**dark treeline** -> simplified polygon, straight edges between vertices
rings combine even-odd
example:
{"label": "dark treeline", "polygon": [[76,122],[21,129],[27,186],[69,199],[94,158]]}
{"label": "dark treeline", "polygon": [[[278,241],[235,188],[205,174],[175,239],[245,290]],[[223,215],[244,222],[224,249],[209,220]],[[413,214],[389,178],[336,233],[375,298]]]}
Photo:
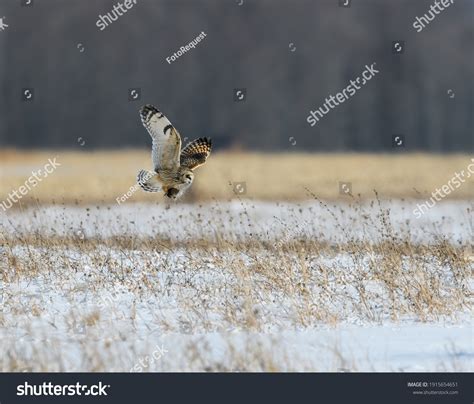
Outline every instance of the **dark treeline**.
{"label": "dark treeline", "polygon": [[[61,0],[34,0],[33,7],[21,7],[21,0],[0,0],[0,14],[10,26],[0,34],[0,147],[78,147],[77,138],[85,139],[87,148],[146,147],[150,142],[139,121],[138,110],[143,103],[153,103],[167,115],[184,137],[213,136],[217,148],[238,147],[255,150],[292,150],[325,151],[330,150],[391,151],[394,134],[405,135],[405,150],[424,150],[436,152],[473,151],[474,73],[474,3],[470,0],[456,0],[419,33],[413,26],[416,17],[426,14],[434,1],[414,0],[353,0],[350,8],[338,7],[339,0],[242,0],[242,5],[236,0],[138,0],[130,9],[102,31],[96,25],[99,16],[112,11],[117,1]],[[309,112],[322,106],[326,97],[342,90],[374,61],[380,72],[351,98],[332,110],[312,128],[306,120]],[[207,34],[196,46],[170,64],[165,60],[202,33]],[[404,54],[393,54],[392,41],[405,41]],[[34,101],[22,101],[23,88],[34,88]],[[235,88],[246,88],[245,102],[234,101]],[[141,100],[129,101],[130,88],[141,88]]]}

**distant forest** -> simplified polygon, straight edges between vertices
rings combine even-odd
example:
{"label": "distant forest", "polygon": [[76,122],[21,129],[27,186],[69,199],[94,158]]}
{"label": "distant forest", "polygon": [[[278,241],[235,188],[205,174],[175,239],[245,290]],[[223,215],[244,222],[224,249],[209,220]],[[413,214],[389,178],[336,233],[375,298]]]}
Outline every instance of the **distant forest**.
{"label": "distant forest", "polygon": [[[9,26],[0,33],[0,147],[41,148],[78,148],[78,138],[85,140],[85,148],[149,147],[150,141],[139,120],[138,110],[144,103],[152,103],[165,113],[183,137],[211,136],[218,149],[234,148],[263,151],[394,151],[393,136],[403,135],[405,151],[474,152],[474,1],[458,0],[441,12],[419,33],[414,27],[415,19],[429,12],[434,0],[352,0],[349,8],[341,7],[337,0],[140,0],[101,31],[96,23],[100,17],[112,12],[118,0],[33,0],[33,6],[22,5],[22,0],[0,0],[0,15]],[[341,91],[374,62],[380,72],[350,98],[329,112],[312,128],[306,120],[309,112],[322,106],[326,98]],[[202,34],[200,42],[177,57],[172,55]],[[140,89],[139,97],[135,101],[130,94],[131,89]],[[403,45],[401,54],[393,48],[396,41]],[[235,89],[244,89],[239,98]]]}

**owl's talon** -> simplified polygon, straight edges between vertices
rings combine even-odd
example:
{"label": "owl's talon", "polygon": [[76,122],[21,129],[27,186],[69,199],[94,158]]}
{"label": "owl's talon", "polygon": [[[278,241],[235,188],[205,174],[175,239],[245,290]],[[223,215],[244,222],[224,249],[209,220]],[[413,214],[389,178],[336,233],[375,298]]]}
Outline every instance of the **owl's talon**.
{"label": "owl's talon", "polygon": [[175,188],[169,188],[165,195],[169,198],[173,199],[177,199],[176,198],[179,192],[179,190]]}

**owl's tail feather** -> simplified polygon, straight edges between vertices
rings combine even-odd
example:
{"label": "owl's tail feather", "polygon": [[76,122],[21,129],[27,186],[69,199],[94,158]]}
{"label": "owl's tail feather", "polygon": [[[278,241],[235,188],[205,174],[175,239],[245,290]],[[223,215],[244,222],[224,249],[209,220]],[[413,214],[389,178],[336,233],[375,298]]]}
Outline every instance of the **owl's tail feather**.
{"label": "owl's tail feather", "polygon": [[148,171],[144,170],[140,170],[137,176],[137,182],[144,191],[151,192],[162,192],[162,187],[161,182],[159,181],[155,172]]}

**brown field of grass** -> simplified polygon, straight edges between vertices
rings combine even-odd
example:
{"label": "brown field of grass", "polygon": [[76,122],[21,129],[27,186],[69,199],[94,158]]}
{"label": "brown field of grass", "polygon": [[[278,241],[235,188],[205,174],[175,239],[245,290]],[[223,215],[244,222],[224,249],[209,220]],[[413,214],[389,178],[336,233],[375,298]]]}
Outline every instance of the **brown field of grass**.
{"label": "brown field of grass", "polygon": [[[275,223],[265,224],[256,202],[241,201],[239,209],[229,209],[225,202],[197,205],[183,204],[171,207],[142,205],[97,207],[43,206],[8,212],[5,221],[0,223],[0,282],[3,286],[4,309],[0,314],[0,338],[5,354],[0,355],[0,371],[128,371],[162,344],[168,351],[145,370],[150,371],[347,371],[398,371],[402,369],[436,371],[470,371],[469,314],[472,303],[473,255],[466,245],[447,235],[433,233],[433,227],[441,228],[446,220],[420,228],[423,243],[413,242],[410,236],[414,229],[409,221],[394,221],[396,202],[386,207],[379,200],[367,212],[361,205],[352,209],[331,207],[319,200],[308,206],[274,207]],[[344,220],[375,231],[357,239]],[[331,233],[322,228],[325,219],[334,219],[333,242],[322,237]],[[406,345],[393,352],[388,341],[409,338]],[[454,209],[452,220],[461,225],[467,213]],[[280,234],[274,228],[280,216],[288,223]],[[426,335],[431,326],[438,333],[449,330],[449,337]],[[430,350],[409,354],[423,344]],[[380,337],[385,329],[390,329],[390,338]],[[394,353],[403,358],[401,366],[393,358]],[[350,330],[346,337],[338,332],[340,328]],[[206,226],[214,230],[203,236]],[[322,229],[317,237],[312,228]],[[222,355],[212,353],[216,346]]]}
{"label": "brown field of grass", "polygon": [[[334,325],[355,314],[360,320],[378,323],[384,314],[394,321],[411,315],[423,322],[436,320],[443,316],[453,317],[470,307],[468,285],[472,277],[472,262],[465,249],[442,243],[434,245],[416,245],[407,241],[387,240],[374,245],[362,242],[334,245],[308,239],[292,240],[283,244],[250,240],[234,243],[226,241],[194,240],[184,243],[158,238],[116,237],[78,240],[76,235],[60,237],[33,234],[20,238],[3,238],[2,243],[5,248],[5,259],[0,266],[0,281],[6,284],[19,282],[23,279],[34,279],[44,273],[54,274],[68,268],[74,273],[83,270],[84,263],[78,257],[90,259],[89,264],[94,268],[112,267],[124,282],[124,289],[135,268],[140,268],[140,276],[133,290],[139,295],[155,292],[156,285],[148,275],[164,269],[159,265],[156,251],[171,254],[184,246],[186,267],[197,271],[206,268],[218,268],[240,281],[235,285],[226,284],[225,288],[235,296],[246,297],[245,307],[264,306],[267,299],[274,294],[288,297],[302,303],[293,322],[300,326],[322,322]],[[237,317],[238,307],[225,310],[225,316],[230,325],[260,332],[264,327],[257,318],[254,310],[249,310],[244,318]],[[334,302],[339,299],[352,306],[347,314],[334,307]],[[351,255],[350,272],[344,266],[340,254]],[[16,246],[29,246],[28,254],[22,255]],[[329,257],[328,264],[321,263],[321,257]],[[64,251],[76,251],[73,259]],[[107,255],[100,254],[100,249],[106,247]],[[96,286],[91,281],[88,286],[91,290]],[[344,285],[350,285],[351,291],[344,290]],[[141,246],[139,254],[135,254],[137,245]],[[196,305],[186,299],[183,304]],[[213,295],[223,297],[215,289]],[[383,305],[384,311],[373,309]],[[207,287],[206,294],[212,293]],[[173,265],[168,270],[176,270]],[[243,252],[246,258],[239,257]],[[183,307],[183,313],[189,310]]]}
{"label": "brown field of grass", "polygon": [[[125,203],[118,205],[114,200],[134,184],[137,169],[150,167],[149,153],[140,151],[82,153],[61,151],[53,152],[1,152],[0,198],[4,198],[51,158],[62,164],[14,207],[30,207],[5,211],[0,222],[0,300],[5,308],[0,313],[0,338],[3,350],[0,356],[0,371],[129,371],[163,345],[167,352],[144,371],[394,371],[469,371],[472,348],[469,314],[472,305],[473,253],[472,178],[448,197],[458,201],[432,208],[418,221],[411,212],[417,201],[381,198],[424,198],[470,164],[469,156],[302,154],[217,153],[200,169],[190,195],[185,199],[211,203],[164,205],[162,196],[138,191]],[[339,181],[352,181],[353,197],[339,194]],[[247,182],[246,195],[233,194],[232,182]],[[426,351],[419,355],[417,344],[427,345]],[[406,340],[406,344],[389,345],[391,340]],[[151,201],[159,203],[136,204],[132,201]]]}
{"label": "brown field of grass", "polygon": [[[322,199],[348,198],[339,194],[339,182],[351,182],[353,195],[372,199],[374,188],[382,198],[405,198],[428,199],[433,191],[445,184],[458,172],[466,170],[471,161],[471,155],[452,155],[404,154],[394,155],[372,154],[305,154],[301,153],[273,154],[234,152],[218,152],[213,154],[207,164],[199,169],[193,186],[185,200],[226,200],[235,197],[232,183],[246,182],[246,193],[240,196],[252,199],[293,201],[309,199],[306,187]],[[0,154],[0,200],[5,200],[10,192],[19,188],[35,170],[42,168],[50,158],[56,157],[61,166],[23,197],[18,205],[60,203],[113,203],[134,185],[138,169],[151,169],[150,152],[134,150],[88,152],[66,151],[28,151],[2,150]],[[474,175],[448,196],[453,199],[471,199],[474,195]],[[128,201],[162,202],[162,195],[149,194],[139,190]]]}

